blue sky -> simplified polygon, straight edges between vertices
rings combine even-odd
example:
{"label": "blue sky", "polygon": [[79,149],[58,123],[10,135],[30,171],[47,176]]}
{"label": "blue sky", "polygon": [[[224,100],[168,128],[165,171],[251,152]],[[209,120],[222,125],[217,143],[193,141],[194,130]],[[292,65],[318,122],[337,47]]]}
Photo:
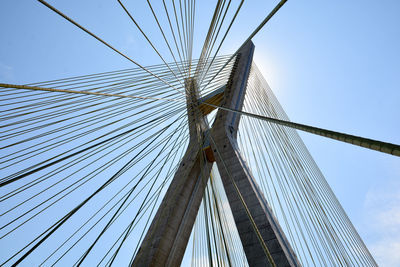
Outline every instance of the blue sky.
{"label": "blue sky", "polygon": [[[289,1],[253,40],[256,47],[255,60],[288,115],[293,121],[388,142],[400,144],[400,26],[400,2],[395,0],[371,1]],[[0,82],[20,84],[133,67],[131,63],[47,9],[36,1],[3,0],[0,4],[0,33],[2,37],[0,44]],[[400,266],[400,168],[399,158],[307,134],[301,133],[302,138],[365,242],[381,266]],[[53,1],[49,2],[141,64],[148,65],[160,63],[158,56],[147,46],[145,41],[115,1]],[[233,53],[277,2],[273,1],[246,1],[230,36],[222,47],[221,54]],[[160,38],[144,1],[124,1],[133,15],[149,34],[169,61],[165,47],[159,42]],[[214,6],[211,1],[201,1],[197,16],[195,48],[198,57],[210,17],[210,12]]]}

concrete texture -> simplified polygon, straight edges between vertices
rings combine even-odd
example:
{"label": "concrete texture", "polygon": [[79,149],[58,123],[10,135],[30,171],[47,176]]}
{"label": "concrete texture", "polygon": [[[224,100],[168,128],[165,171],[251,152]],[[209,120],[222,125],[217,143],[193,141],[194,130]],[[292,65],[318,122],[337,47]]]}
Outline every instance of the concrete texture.
{"label": "concrete texture", "polygon": [[[254,225],[250,222],[253,220],[276,266],[300,266],[300,264],[266,201],[264,196],[256,183],[245,161],[238,150],[236,141],[237,131],[240,119],[240,115],[235,113],[219,110],[211,131],[212,140],[211,144],[218,167],[241,240],[250,266],[270,266],[270,263],[257,234]],[[242,109],[248,77],[250,70],[253,55],[254,47],[253,43],[248,43],[242,50],[236,61],[229,81],[226,87],[222,106],[232,109],[238,110]],[[246,207],[251,215],[246,212]],[[245,204],[239,199],[242,198]]]}
{"label": "concrete texture", "polygon": [[[209,128],[199,107],[197,86],[193,79],[185,80],[187,92],[187,110],[190,135],[190,141],[186,152],[135,258],[132,266],[179,266],[183,257],[211,170],[212,164],[206,159],[202,144]],[[237,148],[236,138],[240,115],[222,110],[219,110],[212,128],[209,132],[211,136],[210,143],[224,186],[239,234],[250,266],[270,266],[269,261],[256,232],[258,231],[269,252],[276,266],[300,266],[298,261],[265,199],[254,180],[248,167]],[[228,83],[225,88],[222,105],[230,109],[241,110],[243,105],[247,82],[250,71],[254,49],[254,45],[250,41],[240,52],[236,60]],[[246,213],[246,207],[250,214]],[[253,220],[256,226],[251,223]]]}

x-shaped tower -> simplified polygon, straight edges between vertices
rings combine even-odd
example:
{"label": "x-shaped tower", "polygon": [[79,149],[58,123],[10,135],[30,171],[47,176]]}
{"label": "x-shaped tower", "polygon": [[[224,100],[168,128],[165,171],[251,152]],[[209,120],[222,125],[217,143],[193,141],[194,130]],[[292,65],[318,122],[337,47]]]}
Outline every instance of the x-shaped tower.
{"label": "x-shaped tower", "polygon": [[301,266],[254,178],[246,162],[241,155],[237,143],[237,134],[240,118],[240,114],[219,109],[212,127],[209,127],[205,116],[213,110],[213,106],[219,106],[235,110],[242,110],[247,84],[252,62],[254,49],[253,43],[249,42],[238,53],[232,69],[228,83],[222,88],[203,98],[199,98],[196,81],[190,78],[185,81],[188,119],[190,138],[187,150],[145,237],[133,263],[134,266],[179,266],[182,260],[214,162],[216,162],[243,247],[250,266]]}

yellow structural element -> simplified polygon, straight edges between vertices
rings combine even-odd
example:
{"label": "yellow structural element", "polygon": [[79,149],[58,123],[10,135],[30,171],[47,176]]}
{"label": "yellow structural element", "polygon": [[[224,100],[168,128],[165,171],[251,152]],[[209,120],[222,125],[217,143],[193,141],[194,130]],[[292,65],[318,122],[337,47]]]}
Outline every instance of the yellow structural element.
{"label": "yellow structural element", "polygon": [[[203,97],[199,99],[199,110],[202,112],[203,116],[207,115],[212,112],[215,108],[215,106],[220,106],[220,104],[223,98],[224,94],[225,86],[222,86],[222,87]],[[215,105],[211,106],[208,104]]]}

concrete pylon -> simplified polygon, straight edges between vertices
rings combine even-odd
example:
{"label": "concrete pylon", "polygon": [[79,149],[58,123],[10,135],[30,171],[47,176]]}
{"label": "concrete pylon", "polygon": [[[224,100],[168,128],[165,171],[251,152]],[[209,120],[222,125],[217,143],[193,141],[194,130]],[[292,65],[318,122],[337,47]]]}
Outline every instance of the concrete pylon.
{"label": "concrete pylon", "polygon": [[206,160],[201,145],[203,142],[204,134],[209,128],[205,119],[199,111],[198,104],[198,94],[195,81],[192,78],[185,81],[187,101],[187,110],[190,139],[187,150],[169,187],[135,258],[132,266],[179,266],[182,260],[205,189],[211,171],[212,163]]}
{"label": "concrete pylon", "polygon": [[[239,114],[230,112],[220,109],[217,114],[211,132],[211,144],[217,164],[218,168],[240,237],[248,262],[250,266],[270,266],[269,254],[276,266],[301,266],[271,210],[263,194],[256,183],[249,168],[239,152],[236,138],[240,118]],[[254,46],[250,41],[242,50],[235,62],[230,79],[225,89],[224,97],[220,106],[236,110],[241,110],[242,108],[253,56]],[[263,248],[261,237],[267,249]]]}
{"label": "concrete pylon", "polygon": [[[269,254],[276,266],[301,266],[275,218],[262,193],[259,189],[246,163],[238,150],[236,138],[240,115],[222,110],[218,111],[215,121],[210,131],[200,104],[196,83],[193,79],[187,79],[185,83],[186,89],[187,109],[190,138],[187,150],[134,260],[133,266],[180,266],[205,189],[211,171],[212,161],[216,161],[248,262],[250,266],[270,266]],[[221,105],[230,109],[241,110],[243,103],[254,51],[254,46],[250,41],[239,51],[228,83],[225,87]],[[203,146],[205,138],[209,138],[210,148],[205,151]],[[219,96],[213,96],[214,102]]]}

